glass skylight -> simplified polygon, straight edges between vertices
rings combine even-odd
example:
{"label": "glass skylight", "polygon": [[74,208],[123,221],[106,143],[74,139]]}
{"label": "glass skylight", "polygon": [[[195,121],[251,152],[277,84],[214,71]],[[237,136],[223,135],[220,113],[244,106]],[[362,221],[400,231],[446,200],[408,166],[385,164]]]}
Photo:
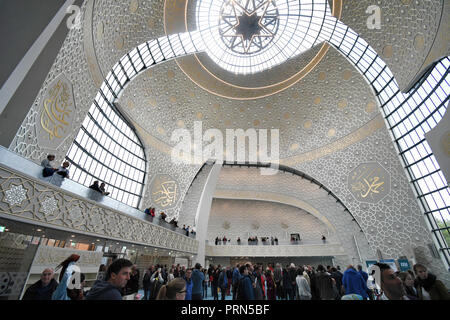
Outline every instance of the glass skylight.
{"label": "glass skylight", "polygon": [[280,0],[276,1],[268,0],[198,0],[196,10],[197,26],[207,53],[212,60],[225,70],[238,74],[245,74],[256,73],[270,68],[306,51],[323,41],[319,36],[326,16],[331,16],[331,10],[327,0]]}

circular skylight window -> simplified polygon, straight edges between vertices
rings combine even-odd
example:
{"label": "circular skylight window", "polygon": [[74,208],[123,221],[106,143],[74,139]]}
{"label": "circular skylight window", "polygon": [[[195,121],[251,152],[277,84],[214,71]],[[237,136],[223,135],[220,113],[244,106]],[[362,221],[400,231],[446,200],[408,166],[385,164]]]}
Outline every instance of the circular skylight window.
{"label": "circular skylight window", "polygon": [[246,74],[259,72],[280,64],[320,43],[319,35],[326,17],[332,14],[327,0],[197,0],[196,15],[198,30],[205,45],[206,51],[210,58],[221,67],[237,74]]}

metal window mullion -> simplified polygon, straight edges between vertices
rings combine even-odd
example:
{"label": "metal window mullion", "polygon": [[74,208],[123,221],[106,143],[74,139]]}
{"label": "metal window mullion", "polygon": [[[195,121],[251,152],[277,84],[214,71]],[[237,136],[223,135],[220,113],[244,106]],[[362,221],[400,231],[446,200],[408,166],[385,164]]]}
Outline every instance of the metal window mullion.
{"label": "metal window mullion", "polygon": [[161,46],[158,38],[156,38],[157,44],[163,58],[163,61],[166,61],[166,58],[164,54],[163,50]]}
{"label": "metal window mullion", "polygon": [[[103,164],[97,159],[89,152],[83,147],[80,144],[76,143],[79,148],[83,150],[83,152],[89,156],[95,161],[102,166],[108,168],[112,171],[121,176],[131,180],[139,184],[141,184],[140,182],[130,178],[121,173],[117,171],[113,168],[105,165]],[[94,174],[85,169],[86,172],[93,176],[94,176]],[[102,180],[103,182],[103,178],[98,180]],[[120,159],[116,157],[116,158],[120,160]],[[80,164],[79,166],[81,167]]]}
{"label": "metal window mullion", "polygon": [[[123,147],[121,144],[117,143],[115,139],[108,133],[106,131],[103,127],[100,126],[96,119],[94,119],[92,115],[89,112],[88,115],[91,119],[96,125],[99,129],[103,131],[112,141],[114,141],[121,147],[128,152],[134,155],[138,158],[142,160],[142,161],[146,161],[145,160],[141,158],[137,155],[133,153],[129,150]],[[116,127],[117,131],[123,134],[123,136],[129,138],[125,135]]]}
{"label": "metal window mullion", "polygon": [[[99,181],[103,181],[104,180],[87,171],[79,165],[71,160],[72,159],[68,159],[72,164],[73,165],[78,168],[78,169],[82,171],[89,176],[90,176]],[[140,196],[138,195],[120,188],[116,185],[111,185],[111,186],[124,192],[125,193],[131,194],[133,195]]]}
{"label": "metal window mullion", "polygon": [[[408,113],[404,119],[408,119],[410,115],[414,114],[417,109],[420,109],[421,106],[426,103],[426,101],[430,99],[432,95],[436,92],[437,88],[441,85],[443,80],[441,78],[441,81],[434,87],[432,91],[430,91],[426,97],[418,104],[416,104],[416,106],[412,111]],[[439,105],[433,112],[430,112],[430,115],[424,119],[421,123],[425,122],[431,115],[433,115],[440,106],[446,103],[446,102],[450,97],[450,96],[447,96],[446,100]],[[413,99],[412,95],[411,95],[393,111],[390,113],[392,114],[395,112],[411,99]],[[394,127],[398,125],[398,123],[394,126]]]}
{"label": "metal window mullion", "polygon": [[434,155],[432,154],[434,153],[429,153],[428,155],[424,156],[423,157],[419,154],[422,158],[421,158],[418,160],[412,163],[406,165],[405,168],[409,168],[429,158]]}
{"label": "metal window mullion", "polygon": [[[134,166],[119,158],[109,150],[99,143],[99,141],[91,135],[86,128],[82,127],[80,128],[93,140],[97,142],[100,147],[112,156],[118,159],[126,164],[131,167],[141,172],[145,172],[140,169]],[[127,154],[132,154],[131,152],[127,152]],[[124,150],[129,150],[124,148]],[[119,146],[121,145],[119,144],[118,144]]]}
{"label": "metal window mullion", "polygon": [[126,81],[124,84],[124,85],[130,81],[130,79],[126,71],[125,70],[123,65],[121,61],[119,61],[119,65],[121,68],[127,80]]}
{"label": "metal window mullion", "polygon": [[419,198],[424,198],[429,195],[432,195],[433,193],[437,193],[441,191],[445,190],[449,188],[448,186],[444,186],[444,187],[439,188],[429,192],[421,194],[420,196],[419,194]]}
{"label": "metal window mullion", "polygon": [[128,51],[127,55],[126,55],[130,63],[133,68],[134,72],[135,70],[135,75],[132,76],[136,76],[138,73],[138,72],[130,56],[129,52]]}
{"label": "metal window mullion", "polygon": [[[117,127],[115,123],[111,121],[111,119],[106,115],[102,109],[98,104],[95,100],[94,103],[98,109],[102,114],[115,129],[120,133],[134,144],[138,146],[139,147],[143,147],[141,146],[135,142],[129,137],[123,131]],[[116,141],[102,128],[104,127],[99,126],[98,122],[95,120],[94,120],[97,125],[114,141]],[[135,155],[140,159],[144,161],[146,160],[133,153],[130,150],[123,148],[126,150],[130,151],[130,153],[131,153]],[[91,115],[91,119],[93,119],[93,118]],[[126,122],[125,125],[128,125]],[[89,113],[88,113],[89,115],[91,114]]]}
{"label": "metal window mullion", "polygon": [[143,64],[143,69],[142,67],[141,71],[146,69],[146,64],[143,58],[139,49],[139,47],[136,47],[136,49],[141,60]]}
{"label": "metal window mullion", "polygon": [[[417,178],[411,181],[411,182],[416,183],[418,183],[418,181],[428,177],[441,171],[441,169],[438,169],[434,171],[423,176],[419,178]],[[419,162],[423,160],[422,158]]]}
{"label": "metal window mullion", "polygon": [[147,47],[152,60],[153,60],[152,66],[153,65],[157,64],[156,63],[156,61],[152,53],[152,51],[149,45],[149,42],[146,42],[146,45]]}

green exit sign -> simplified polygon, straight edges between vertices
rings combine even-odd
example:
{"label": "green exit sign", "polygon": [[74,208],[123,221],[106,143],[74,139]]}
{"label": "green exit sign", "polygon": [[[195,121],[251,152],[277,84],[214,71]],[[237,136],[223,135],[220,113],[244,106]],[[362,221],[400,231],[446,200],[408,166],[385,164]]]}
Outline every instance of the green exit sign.
{"label": "green exit sign", "polygon": [[5,231],[5,227],[4,226],[0,226],[0,232],[4,232]]}

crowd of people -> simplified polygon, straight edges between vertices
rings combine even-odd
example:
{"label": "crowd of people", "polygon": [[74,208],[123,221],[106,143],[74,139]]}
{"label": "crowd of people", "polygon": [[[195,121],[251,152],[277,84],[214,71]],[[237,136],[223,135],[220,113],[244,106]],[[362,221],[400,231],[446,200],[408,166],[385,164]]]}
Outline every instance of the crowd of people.
{"label": "crowd of people", "polygon": [[[258,245],[261,241],[262,245],[278,245],[279,241],[277,237],[264,237],[252,236],[248,238],[248,245]],[[223,236],[224,237],[217,236],[215,239],[215,245],[222,245],[231,244],[231,240],[229,237]],[[290,242],[292,244],[299,244],[301,240],[300,236],[298,235],[291,235]],[[237,245],[241,245],[242,242],[239,236],[236,241]],[[326,244],[326,237],[322,235],[322,242]]]}
{"label": "crowd of people", "polygon": [[339,266],[335,267],[319,265],[315,268],[309,265],[297,266],[293,263],[285,266],[268,264],[265,268],[260,264],[247,263],[224,267],[220,265],[203,268],[198,262],[193,269],[178,265],[167,266],[159,265],[151,266],[146,270],[142,280],[143,296],[139,295],[140,282],[140,274],[136,265],[125,259],[117,259],[108,266],[101,265],[97,280],[89,291],[85,291],[85,274],[79,274],[79,287],[75,285],[74,275],[76,271],[76,263],[80,258],[75,253],[61,263],[55,270],[61,269],[58,282],[54,277],[55,271],[49,268],[42,272],[41,279],[26,290],[22,300],[202,300],[207,298],[209,289],[214,300],[225,300],[228,295],[234,300],[450,300],[450,295],[445,285],[422,264],[415,264],[412,270],[405,272],[395,272],[388,264],[376,263],[381,273],[379,287],[373,282],[359,264],[356,268],[351,265],[342,273]]}

